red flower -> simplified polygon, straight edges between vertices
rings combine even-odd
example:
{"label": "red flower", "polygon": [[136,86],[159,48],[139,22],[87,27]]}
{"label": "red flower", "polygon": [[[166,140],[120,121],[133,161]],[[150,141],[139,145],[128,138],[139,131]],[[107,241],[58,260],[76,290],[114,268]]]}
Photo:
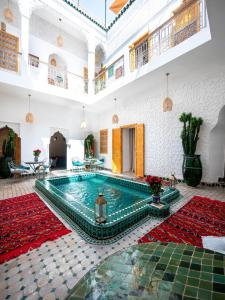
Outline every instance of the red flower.
{"label": "red flower", "polygon": [[146,177],[146,182],[149,184],[153,194],[155,195],[159,195],[161,190],[162,183],[162,179],[160,177],[154,176],[150,176],[150,175]]}
{"label": "red flower", "polygon": [[39,156],[41,152],[41,150],[39,149],[35,149],[37,150],[33,150],[33,155],[35,156]]}

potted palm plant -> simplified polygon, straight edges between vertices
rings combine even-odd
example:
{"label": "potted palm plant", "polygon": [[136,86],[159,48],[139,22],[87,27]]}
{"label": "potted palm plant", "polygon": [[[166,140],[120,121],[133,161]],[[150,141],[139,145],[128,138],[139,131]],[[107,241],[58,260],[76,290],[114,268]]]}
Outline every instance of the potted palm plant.
{"label": "potted palm plant", "polygon": [[202,175],[202,166],[201,162],[200,155],[195,154],[198,140],[199,140],[199,136],[200,128],[203,123],[202,118],[193,117],[191,113],[182,113],[179,119],[183,124],[183,129],[181,135],[183,149],[184,153],[184,157],[182,169],[184,181],[190,186],[196,187],[201,181]]}

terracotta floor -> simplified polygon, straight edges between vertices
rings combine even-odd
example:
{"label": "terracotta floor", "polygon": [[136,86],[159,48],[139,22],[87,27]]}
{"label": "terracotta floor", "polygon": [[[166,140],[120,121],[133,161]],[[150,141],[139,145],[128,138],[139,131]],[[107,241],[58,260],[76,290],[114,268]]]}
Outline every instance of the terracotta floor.
{"label": "terracotta floor", "polygon": [[[86,272],[103,260],[103,259],[119,250],[124,249],[129,246],[136,244],[137,240],[151,229],[161,222],[159,219],[152,218],[140,226],[117,242],[113,244],[103,246],[90,244],[85,241],[73,230],[73,232],[60,238],[55,241],[44,243],[41,247],[10,261],[7,263],[0,265],[0,299],[65,299],[72,288],[84,275]],[[204,187],[196,188],[191,188],[179,183],[178,187],[183,197],[176,201],[171,206],[171,211],[175,212],[195,195],[206,196],[210,198],[225,201],[225,188],[208,188]],[[22,179],[16,179],[0,180],[0,200],[33,192],[35,179],[26,177]],[[62,175],[66,172],[60,171],[52,174],[52,176]],[[68,228],[70,226],[63,221]]]}

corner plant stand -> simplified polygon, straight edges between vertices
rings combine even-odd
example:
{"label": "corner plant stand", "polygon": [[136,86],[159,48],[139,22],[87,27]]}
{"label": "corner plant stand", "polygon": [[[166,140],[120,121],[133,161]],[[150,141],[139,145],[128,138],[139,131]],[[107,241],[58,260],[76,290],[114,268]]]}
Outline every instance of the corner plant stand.
{"label": "corner plant stand", "polygon": [[162,218],[167,217],[170,213],[170,205],[163,201],[160,201],[158,204],[158,205],[155,203],[150,201],[149,204],[149,214],[153,216]]}

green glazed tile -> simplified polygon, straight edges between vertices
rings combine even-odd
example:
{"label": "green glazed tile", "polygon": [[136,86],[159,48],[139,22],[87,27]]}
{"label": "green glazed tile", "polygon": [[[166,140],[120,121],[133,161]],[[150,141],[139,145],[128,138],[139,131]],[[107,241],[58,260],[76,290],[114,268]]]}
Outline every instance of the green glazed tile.
{"label": "green glazed tile", "polygon": [[213,293],[212,296],[212,300],[224,300],[225,299],[225,295],[221,293]]}
{"label": "green glazed tile", "polygon": [[159,284],[159,289],[166,291],[171,291],[172,289],[172,283],[167,281],[163,281],[163,279]]}
{"label": "green glazed tile", "polygon": [[176,275],[175,280],[175,282],[177,282],[185,284],[187,280],[187,277],[180,274],[178,275]]}
{"label": "green glazed tile", "polygon": [[196,271],[190,270],[188,274],[189,277],[199,278],[200,276],[200,272]]}
{"label": "green glazed tile", "polygon": [[205,272],[201,272],[200,274],[200,278],[203,280],[212,281],[212,276],[214,276],[210,273]]}
{"label": "green glazed tile", "polygon": [[203,300],[211,300],[212,295],[211,291],[200,289],[199,288],[198,293],[197,295],[198,299]]}
{"label": "green glazed tile", "polygon": [[199,289],[200,288],[207,290],[212,290],[212,282],[206,281],[201,280],[199,285]]}
{"label": "green glazed tile", "polygon": [[202,267],[202,271],[212,273],[213,272],[213,268],[211,266],[205,265],[203,263]]}
{"label": "green glazed tile", "polygon": [[180,294],[182,295],[185,288],[185,284],[181,283],[182,282],[175,282],[172,287],[172,291],[175,293]]}
{"label": "green glazed tile", "polygon": [[195,298],[197,295],[198,289],[192,286],[186,286],[184,293],[185,296],[189,296]]}
{"label": "green glazed tile", "polygon": [[225,276],[224,275],[214,274],[213,277],[213,281],[219,283],[225,283]]}
{"label": "green glazed tile", "polygon": [[187,285],[191,286],[195,286],[195,287],[199,286],[199,279],[194,278],[190,277],[188,277],[187,281]]}

